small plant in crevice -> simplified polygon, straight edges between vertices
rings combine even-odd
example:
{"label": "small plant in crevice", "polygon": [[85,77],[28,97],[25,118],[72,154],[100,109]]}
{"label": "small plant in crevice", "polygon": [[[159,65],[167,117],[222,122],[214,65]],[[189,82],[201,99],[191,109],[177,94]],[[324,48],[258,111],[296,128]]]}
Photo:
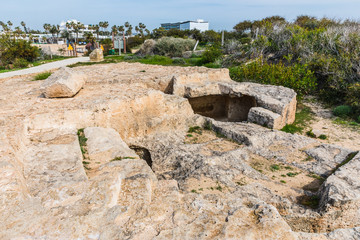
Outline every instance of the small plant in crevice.
{"label": "small plant in crevice", "polygon": [[335,167],[336,168],[332,170],[331,174],[332,174],[338,170],[338,169],[351,161],[359,152],[359,151],[351,153],[350,153],[343,162],[342,162]]}
{"label": "small plant in crevice", "polygon": [[194,127],[190,127],[188,131],[188,133],[196,133],[201,135],[202,134],[202,130],[201,127],[197,126],[192,126]]}
{"label": "small plant in crevice", "polygon": [[274,164],[270,166],[270,170],[273,172],[280,170],[280,166],[276,164]]}
{"label": "small plant in crevice", "polygon": [[84,129],[82,128],[83,129],[78,129],[77,133],[80,146],[81,152],[82,152],[83,160],[83,165],[86,170],[91,170],[91,168],[87,166],[91,163],[85,160],[87,160],[87,147],[86,143],[88,139],[86,138],[84,133]]}
{"label": "small plant in crevice", "polygon": [[281,183],[286,184],[286,181],[284,180],[280,180]]}
{"label": "small plant in crevice", "polygon": [[79,142],[81,151],[83,155],[84,159],[86,158],[85,155],[87,152],[86,147],[86,143],[88,139],[86,138],[84,133],[84,129],[82,128],[83,129],[79,129],[77,132]]}
{"label": "small plant in crevice", "polygon": [[323,134],[322,133],[319,137],[319,139],[324,140],[328,139],[327,138],[327,136]]}
{"label": "small plant in crevice", "polygon": [[204,127],[202,127],[206,130],[212,130],[212,123],[208,121],[204,124]]}
{"label": "small plant in crevice", "polygon": [[294,177],[300,173],[292,172],[288,172],[286,175],[289,177]]}
{"label": "small plant in crevice", "polygon": [[126,159],[135,159],[135,157],[115,157],[114,159],[110,160],[110,162],[119,161]]}
{"label": "small plant in crevice", "polygon": [[316,136],[312,131],[312,129],[310,129],[310,130],[306,132],[306,135],[312,138],[316,138]]}

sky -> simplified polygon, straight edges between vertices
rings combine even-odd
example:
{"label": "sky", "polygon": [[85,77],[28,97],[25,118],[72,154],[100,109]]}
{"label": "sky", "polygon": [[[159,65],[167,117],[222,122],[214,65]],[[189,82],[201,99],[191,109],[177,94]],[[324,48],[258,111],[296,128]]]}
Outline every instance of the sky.
{"label": "sky", "polygon": [[309,15],[317,17],[327,17],[339,19],[343,19],[347,18],[355,20],[360,20],[360,0],[292,0],[181,0],[89,0],[85,1],[81,0],[61,0],[57,1],[51,0],[0,0],[0,21],[12,21],[16,27],[22,20],[32,29],[42,29],[43,23],[58,24],[63,21],[71,19],[75,19],[85,24],[96,24],[100,21],[108,21],[110,26],[115,25],[123,25],[127,20],[134,26],[141,22],[145,24],[149,30],[160,27],[161,23],[203,19],[210,22],[210,29],[217,30],[231,30],[239,22],[245,20],[254,20],[261,19],[268,16],[278,15],[284,17],[290,21],[294,20],[298,15]]}

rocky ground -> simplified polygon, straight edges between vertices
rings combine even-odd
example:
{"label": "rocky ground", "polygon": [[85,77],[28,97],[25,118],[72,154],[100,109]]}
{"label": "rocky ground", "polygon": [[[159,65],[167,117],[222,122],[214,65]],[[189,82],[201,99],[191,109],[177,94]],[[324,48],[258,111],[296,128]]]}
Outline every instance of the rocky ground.
{"label": "rocky ground", "polygon": [[[311,128],[323,130],[329,137],[326,141],[272,129],[292,121],[294,114],[294,93],[288,88],[232,83],[227,71],[198,68],[164,67],[138,64],[120,63],[73,68],[74,73],[86,75],[85,85],[75,96],[64,98],[46,98],[42,81],[32,81],[31,75],[0,80],[0,214],[2,221],[0,232],[0,239],[302,239],[360,239],[360,159],[358,133],[336,126],[318,110],[316,119],[311,123]],[[222,95],[225,106],[211,105],[207,100],[209,95]],[[243,117],[242,102],[254,121],[233,121],[235,117]],[[202,104],[195,106],[190,104],[192,98],[199,98]],[[241,107],[233,107],[230,102],[235,100]],[[227,117],[221,116],[223,108],[227,109]]]}

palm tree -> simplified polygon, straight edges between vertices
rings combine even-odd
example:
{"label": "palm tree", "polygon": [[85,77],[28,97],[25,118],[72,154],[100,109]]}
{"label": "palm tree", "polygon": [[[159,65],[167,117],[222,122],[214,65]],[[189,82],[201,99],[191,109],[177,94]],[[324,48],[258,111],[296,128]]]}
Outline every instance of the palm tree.
{"label": "palm tree", "polygon": [[26,34],[28,33],[28,31],[26,27],[26,23],[24,21],[20,21],[22,22],[20,23],[22,27],[23,27]]}
{"label": "palm tree", "polygon": [[121,34],[124,34],[125,29],[124,26],[120,26],[119,25],[118,30]]}
{"label": "palm tree", "polygon": [[132,25],[129,25],[128,30],[127,28],[126,34],[127,36],[131,36],[132,34],[132,29],[133,29]]}
{"label": "palm tree", "polygon": [[100,26],[99,25],[95,25],[93,26],[92,27],[94,31],[95,29],[95,33],[97,34],[97,41],[99,38],[99,32]]}
{"label": "palm tree", "polygon": [[[103,21],[103,26],[105,30],[103,31],[106,33],[107,33],[107,28],[109,25],[109,24],[106,20],[104,23]],[[107,34],[105,34],[105,35],[106,35]]]}
{"label": "palm tree", "polygon": [[46,22],[43,26],[44,29],[46,34],[50,31],[51,27],[51,25],[47,23]]}
{"label": "palm tree", "polygon": [[118,28],[115,24],[114,26],[112,26],[111,30],[115,37],[118,33]]}

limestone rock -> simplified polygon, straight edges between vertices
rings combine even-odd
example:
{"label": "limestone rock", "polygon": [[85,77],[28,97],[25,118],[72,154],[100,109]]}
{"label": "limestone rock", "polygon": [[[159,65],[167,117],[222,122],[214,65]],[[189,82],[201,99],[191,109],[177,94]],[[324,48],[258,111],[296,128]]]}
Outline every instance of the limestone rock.
{"label": "limestone rock", "polygon": [[360,223],[360,181],[359,177],[360,171],[360,153],[356,153],[358,154],[348,163],[337,170],[334,174],[327,178],[327,179],[320,190],[321,195],[320,206],[324,214],[328,216],[327,221],[329,226],[340,228],[349,228],[358,226]]}
{"label": "limestone rock", "polygon": [[52,74],[49,78],[45,80],[41,87],[43,90],[43,94],[48,98],[55,98],[72,97],[78,93],[85,83],[87,77],[83,74],[75,72],[69,68],[61,68],[61,69]]}
{"label": "limestone rock", "polygon": [[118,132],[111,128],[90,127],[84,129],[84,133],[87,140],[86,145],[87,143],[87,147],[89,158],[93,161],[104,162],[108,162],[113,159],[118,158],[139,158],[135,151],[129,148],[126,143],[122,140]]}
{"label": "limestone rock", "polygon": [[89,56],[90,57],[90,61],[93,62],[98,62],[103,60],[104,59],[103,52],[101,49],[96,49],[92,51]]}
{"label": "limestone rock", "polygon": [[316,160],[315,162],[302,163],[307,166],[305,167],[312,170],[311,171],[317,174],[325,177],[329,176],[336,167],[344,161],[345,161],[349,154],[353,152],[352,150],[343,148],[333,145],[326,144],[322,144],[314,148],[309,149],[305,151],[308,155]]}
{"label": "limestone rock", "polygon": [[274,129],[278,129],[282,127],[283,127],[281,123],[281,117],[280,115],[273,112],[260,107],[254,107],[250,109],[248,116],[248,121],[254,123],[264,126]]}

